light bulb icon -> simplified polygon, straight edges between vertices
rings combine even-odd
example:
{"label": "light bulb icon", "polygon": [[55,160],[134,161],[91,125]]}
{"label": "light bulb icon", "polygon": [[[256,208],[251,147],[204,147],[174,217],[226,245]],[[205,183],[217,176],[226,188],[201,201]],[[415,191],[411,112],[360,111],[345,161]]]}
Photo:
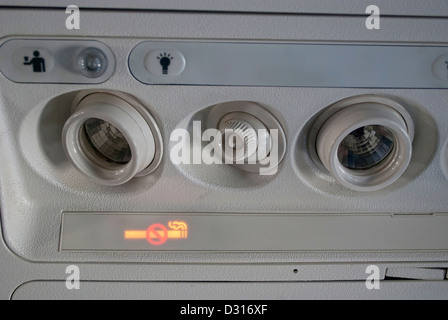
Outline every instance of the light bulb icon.
{"label": "light bulb icon", "polygon": [[171,55],[171,54],[165,52],[156,57],[159,59],[160,64],[162,67],[162,73],[164,74],[168,74],[168,68],[171,63],[171,61],[173,58]]}

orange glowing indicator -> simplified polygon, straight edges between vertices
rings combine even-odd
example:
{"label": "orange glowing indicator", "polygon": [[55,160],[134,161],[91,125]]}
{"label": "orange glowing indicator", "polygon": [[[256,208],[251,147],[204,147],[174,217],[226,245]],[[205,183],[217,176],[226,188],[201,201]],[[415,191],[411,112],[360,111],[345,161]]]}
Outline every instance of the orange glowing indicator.
{"label": "orange glowing indicator", "polygon": [[168,229],[165,225],[156,223],[149,226],[147,230],[126,230],[123,237],[127,240],[142,239],[146,239],[150,244],[155,245],[161,245],[165,243],[168,239],[188,239],[188,226],[186,222],[180,221],[168,221]]}

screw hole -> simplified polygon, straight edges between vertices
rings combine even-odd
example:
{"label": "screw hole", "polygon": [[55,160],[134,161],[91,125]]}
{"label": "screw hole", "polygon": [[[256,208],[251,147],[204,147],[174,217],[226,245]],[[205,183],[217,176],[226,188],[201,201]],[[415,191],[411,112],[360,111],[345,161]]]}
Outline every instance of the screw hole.
{"label": "screw hole", "polygon": [[293,271],[296,275],[298,273],[298,269],[294,269]]}

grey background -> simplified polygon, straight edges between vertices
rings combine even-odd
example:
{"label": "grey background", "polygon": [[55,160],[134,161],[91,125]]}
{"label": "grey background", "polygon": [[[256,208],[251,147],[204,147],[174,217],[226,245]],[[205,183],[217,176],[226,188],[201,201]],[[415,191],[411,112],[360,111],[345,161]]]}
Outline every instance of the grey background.
{"label": "grey background", "polygon": [[[448,21],[443,19],[384,17],[379,32],[365,29],[365,17],[271,15],[162,12],[85,11],[81,13],[81,30],[65,30],[65,10],[0,10],[0,28],[3,36],[91,37],[108,44],[117,56],[117,70],[110,80],[100,86],[15,84],[0,76],[0,146],[2,157],[0,169],[1,215],[3,242],[0,248],[0,298],[9,299],[20,284],[37,280],[65,280],[65,267],[70,264],[79,265],[83,281],[194,281],[275,282],[264,284],[272,287],[280,285],[286,292],[291,285],[305,295],[307,289],[296,282],[305,281],[366,280],[366,266],[374,263],[379,266],[384,278],[388,268],[448,268],[446,251],[366,252],[183,253],[62,253],[58,251],[62,211],[91,211],[296,213],[306,214],[321,213],[393,213],[416,215],[448,212],[448,181],[440,167],[441,147],[448,139],[446,114],[447,90],[340,89],[160,86],[149,87],[136,81],[127,68],[127,55],[135,45],[146,39],[191,39],[300,41],[447,44]],[[161,167],[152,175],[117,188],[106,188],[91,184],[72,168],[63,154],[58,133],[69,114],[69,103],[75,90],[105,88],[125,91],[144,101],[158,121],[166,144],[170,132],[193,114],[216,103],[233,100],[251,100],[265,104],[281,121],[288,136],[288,151],[277,175],[270,179],[251,178],[249,183],[232,188],[239,175],[231,168],[213,171],[214,175],[201,175],[201,169],[179,168],[171,164],[166,153]],[[340,188],[329,178],[308,163],[300,150],[301,133],[313,116],[328,105],[343,98],[361,93],[372,93],[390,95],[405,100],[417,124],[416,151],[410,169],[399,182],[386,190],[373,194],[356,194]],[[424,7],[435,15],[446,15],[445,2],[441,1],[432,4],[403,1],[400,7],[415,13]],[[444,283],[428,283],[430,293],[444,298]],[[408,286],[404,283],[397,291],[404,297],[419,297],[422,291],[407,290]],[[349,290],[340,284],[341,296],[350,297]],[[415,230],[414,239],[428,236]],[[37,299],[32,287],[24,289]],[[210,286],[218,294],[220,286]],[[110,294],[119,297],[119,289]]]}

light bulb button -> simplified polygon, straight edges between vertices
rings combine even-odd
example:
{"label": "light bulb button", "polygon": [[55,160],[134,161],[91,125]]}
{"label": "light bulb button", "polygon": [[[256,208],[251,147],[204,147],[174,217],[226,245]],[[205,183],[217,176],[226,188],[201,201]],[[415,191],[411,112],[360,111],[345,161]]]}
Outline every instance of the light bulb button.
{"label": "light bulb button", "polygon": [[145,58],[145,67],[150,74],[157,76],[178,76],[184,71],[186,64],[185,58],[181,52],[175,50],[165,49],[156,49],[158,50],[153,50],[148,53]]}

